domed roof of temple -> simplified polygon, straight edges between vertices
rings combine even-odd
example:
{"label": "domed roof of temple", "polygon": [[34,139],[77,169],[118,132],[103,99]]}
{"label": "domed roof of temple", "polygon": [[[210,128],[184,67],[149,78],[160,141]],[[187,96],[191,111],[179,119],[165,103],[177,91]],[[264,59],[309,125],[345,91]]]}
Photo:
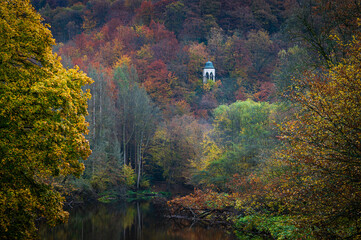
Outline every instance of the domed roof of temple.
{"label": "domed roof of temple", "polygon": [[208,61],[205,65],[204,69],[214,69],[213,63],[210,61]]}

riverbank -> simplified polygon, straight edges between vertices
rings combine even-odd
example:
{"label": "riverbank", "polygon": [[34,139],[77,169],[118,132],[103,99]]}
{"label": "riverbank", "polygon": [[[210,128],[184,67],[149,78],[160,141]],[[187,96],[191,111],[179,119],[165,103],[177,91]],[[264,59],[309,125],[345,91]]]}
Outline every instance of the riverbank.
{"label": "riverbank", "polygon": [[197,190],[193,193],[186,196],[172,199],[168,201],[164,207],[168,212],[164,213],[169,219],[183,219],[194,222],[198,222],[207,225],[223,227],[234,233],[237,239],[304,239],[304,237],[309,235],[306,229],[301,229],[296,226],[294,217],[287,215],[278,215],[274,212],[266,211],[266,209],[256,211],[252,213],[236,206],[241,198],[240,194],[229,194],[216,192],[209,189],[207,190]]}

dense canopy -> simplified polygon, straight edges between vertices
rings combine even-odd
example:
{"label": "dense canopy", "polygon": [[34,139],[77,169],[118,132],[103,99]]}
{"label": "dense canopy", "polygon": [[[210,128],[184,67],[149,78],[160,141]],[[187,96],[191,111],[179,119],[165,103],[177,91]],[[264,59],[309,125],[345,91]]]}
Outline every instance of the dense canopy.
{"label": "dense canopy", "polygon": [[[52,225],[68,216],[61,202],[113,201],[158,191],[167,196],[180,190],[191,194],[167,202],[175,216],[182,214],[212,222],[224,221],[230,223],[240,239],[253,239],[255,233],[274,239],[360,239],[360,71],[360,35],[361,3],[353,0],[282,0],[31,0],[0,0],[0,235],[6,239],[35,239],[36,223],[45,219]],[[216,81],[201,81],[211,72],[217,76]],[[52,48],[61,58],[52,53]],[[31,5],[42,15],[37,14]]]}
{"label": "dense canopy", "polygon": [[0,141],[0,231],[3,239],[33,238],[35,231],[35,219],[45,217],[50,224],[54,224],[58,221],[66,219],[67,214],[62,207],[64,198],[55,190],[51,183],[53,178],[57,176],[65,176],[71,174],[79,176],[85,167],[78,160],[85,160],[90,154],[89,144],[83,135],[87,133],[87,124],[84,119],[87,114],[87,100],[91,95],[82,91],[81,87],[86,84],[90,84],[91,80],[83,73],[77,69],[64,69],[58,57],[52,53],[52,47],[55,43],[50,31],[43,25],[40,15],[36,13],[28,1],[19,0],[9,1],[1,0],[0,5]]}

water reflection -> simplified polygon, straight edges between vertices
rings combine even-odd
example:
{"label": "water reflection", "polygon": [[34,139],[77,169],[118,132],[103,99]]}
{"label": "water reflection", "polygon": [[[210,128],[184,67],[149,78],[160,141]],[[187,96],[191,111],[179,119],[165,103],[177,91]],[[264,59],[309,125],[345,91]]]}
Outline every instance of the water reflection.
{"label": "water reflection", "polygon": [[108,205],[94,205],[75,209],[71,212],[71,216],[68,223],[54,228],[50,228],[44,225],[40,229],[41,238],[45,240],[98,240],[102,239],[106,240],[110,239],[133,240],[206,240],[233,239],[223,231],[225,230],[213,228],[207,228],[203,226],[191,225],[187,222],[172,221],[156,216],[154,207],[150,202],[140,203],[124,203],[126,202]]}

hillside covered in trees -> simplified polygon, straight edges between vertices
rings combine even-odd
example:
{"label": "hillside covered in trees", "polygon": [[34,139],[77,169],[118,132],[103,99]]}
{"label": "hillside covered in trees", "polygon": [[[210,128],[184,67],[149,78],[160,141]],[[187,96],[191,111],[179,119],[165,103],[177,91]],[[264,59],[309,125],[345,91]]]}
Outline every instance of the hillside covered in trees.
{"label": "hillside covered in trees", "polygon": [[[0,212],[0,230],[10,237],[18,226],[30,226],[30,231],[17,234],[19,239],[34,236],[34,220],[44,216],[51,223],[66,218],[61,201],[107,200],[126,196],[129,191],[156,190],[175,192],[179,189],[192,194],[170,200],[167,205],[175,212],[179,211],[198,216],[210,216],[231,208],[238,213],[230,219],[239,238],[255,233],[264,233],[273,239],[317,239],[360,238],[361,190],[360,139],[361,37],[360,33],[361,5],[360,1],[282,0],[66,0],[18,0],[13,4],[0,0],[1,34],[7,37],[0,40],[1,66],[0,117],[1,184],[0,197]],[[39,204],[28,211],[36,213],[32,217],[24,213],[18,199],[24,192],[29,195],[28,202],[39,199]],[[202,72],[207,60],[215,66],[215,81],[202,82]],[[47,212],[43,194],[51,194],[53,212]],[[25,219],[9,216],[8,210],[16,207]],[[6,185],[13,179],[13,175],[19,176],[13,186]],[[14,165],[15,172],[11,171],[15,159],[22,159],[21,163]],[[35,33],[37,42],[28,43]],[[33,28],[25,27],[30,23],[37,23]],[[30,171],[25,165],[33,161]],[[12,86],[21,79],[25,83]],[[52,138],[53,145],[44,144]],[[18,100],[21,95],[30,100]],[[24,33],[14,37],[14,32]],[[58,159],[70,160],[60,163]]]}

